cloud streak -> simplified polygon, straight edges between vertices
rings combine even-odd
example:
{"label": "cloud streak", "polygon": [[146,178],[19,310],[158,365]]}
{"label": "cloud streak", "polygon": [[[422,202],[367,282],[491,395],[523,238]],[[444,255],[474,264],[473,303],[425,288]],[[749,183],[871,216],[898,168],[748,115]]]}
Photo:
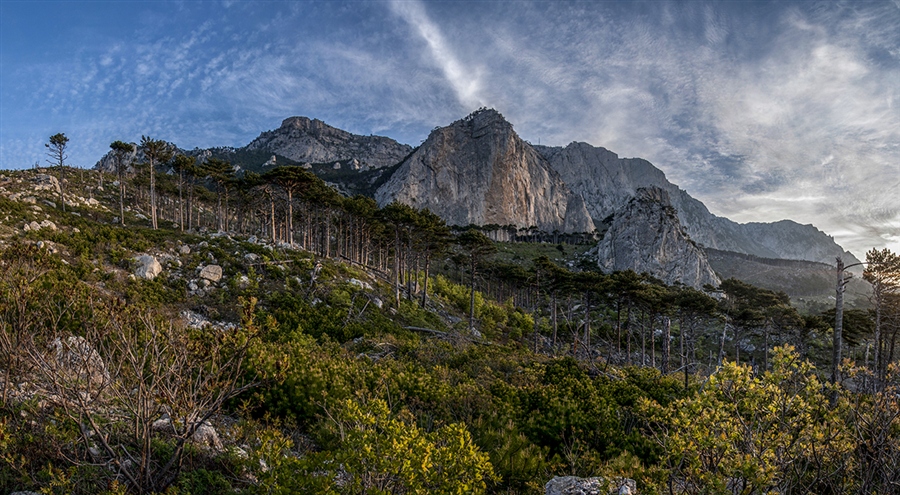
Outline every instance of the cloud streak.
{"label": "cloud streak", "polygon": [[481,87],[478,72],[465,67],[461,61],[456,57],[450,45],[445,39],[440,29],[428,16],[422,3],[417,0],[390,0],[391,10],[409,24],[427,44],[431,55],[444,74],[461,104],[468,107],[481,107],[485,101],[480,97]]}

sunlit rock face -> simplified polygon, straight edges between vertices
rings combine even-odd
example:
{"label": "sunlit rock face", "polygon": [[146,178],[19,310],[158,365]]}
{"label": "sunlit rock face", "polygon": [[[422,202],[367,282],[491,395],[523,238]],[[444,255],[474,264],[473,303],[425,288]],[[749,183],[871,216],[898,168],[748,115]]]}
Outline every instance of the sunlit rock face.
{"label": "sunlit rock face", "polygon": [[[511,124],[494,110],[482,110],[452,124],[432,131],[426,141],[408,158],[375,194],[379,205],[397,201],[419,208],[428,208],[450,224],[460,225],[477,224],[515,225],[519,227],[535,226],[546,231],[593,232],[593,223],[581,198],[572,194],[556,172],[552,170],[544,157],[515,133]],[[570,199],[576,203],[569,207]]]}

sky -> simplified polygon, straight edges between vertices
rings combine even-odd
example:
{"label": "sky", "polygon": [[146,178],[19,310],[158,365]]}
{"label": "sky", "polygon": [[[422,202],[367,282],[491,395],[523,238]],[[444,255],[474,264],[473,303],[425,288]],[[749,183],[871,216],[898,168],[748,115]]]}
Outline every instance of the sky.
{"label": "sky", "polygon": [[446,125],[483,106],[498,109],[531,143],[560,146],[581,140],[628,157],[647,158],[714,213],[739,222],[788,220],[814,224],[859,257],[873,247],[900,251],[900,0],[831,2],[698,1],[447,1],[395,0],[303,2],[255,1],[94,1],[0,0],[0,169],[28,168],[47,159],[43,144],[58,131],[69,136],[69,164],[91,168],[115,140],[139,141],[142,134],[172,142],[183,148],[245,145],[289,116],[308,116],[354,133],[384,135],[415,146],[435,127]]}

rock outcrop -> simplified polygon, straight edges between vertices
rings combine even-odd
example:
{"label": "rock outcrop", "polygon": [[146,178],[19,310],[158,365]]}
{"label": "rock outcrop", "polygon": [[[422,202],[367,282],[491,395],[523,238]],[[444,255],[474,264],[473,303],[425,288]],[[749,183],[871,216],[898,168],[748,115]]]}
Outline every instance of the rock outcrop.
{"label": "rock outcrop", "polygon": [[545,484],[545,495],[632,495],[637,494],[636,483],[634,480],[627,478],[617,478],[609,480],[599,477],[582,478],[573,476],[564,476],[560,477],[555,477]]}
{"label": "rock outcrop", "polygon": [[244,148],[249,151],[262,150],[280,155],[299,162],[312,163],[325,163],[356,159],[357,167],[378,168],[397,164],[412,151],[412,147],[386,137],[355,135],[328,125],[319,120],[302,117],[292,117],[284,120],[278,129],[264,132]]}
{"label": "rock outcrop", "polygon": [[161,273],[162,267],[158,260],[154,257],[149,255],[142,255],[135,258],[137,266],[134,272],[134,275],[139,278],[151,280]]}
{"label": "rock outcrop", "polygon": [[706,284],[718,285],[720,280],[710,266],[705,252],[691,240],[684,230],[670,201],[668,193],[660,188],[639,188],[635,196],[626,205],[615,212],[612,224],[596,248],[597,263],[606,272],[630,270],[640,273],[645,272],[670,284],[677,282],[699,288]]}
{"label": "rock outcrop", "polygon": [[568,226],[579,231],[593,231],[593,224],[585,208],[568,207],[570,197],[576,198],[538,152],[515,133],[512,126],[496,110],[481,110],[448,126],[433,130],[424,144],[405,160],[391,177],[376,193],[376,201],[383,206],[395,200],[417,208],[428,208],[452,225],[491,224],[525,227],[534,226],[546,231],[563,230]]}

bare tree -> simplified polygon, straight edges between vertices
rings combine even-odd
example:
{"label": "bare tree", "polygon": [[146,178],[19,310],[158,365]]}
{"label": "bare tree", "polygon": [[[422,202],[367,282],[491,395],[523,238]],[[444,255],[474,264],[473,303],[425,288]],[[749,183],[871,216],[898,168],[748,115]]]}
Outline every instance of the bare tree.
{"label": "bare tree", "polygon": [[[47,335],[43,341],[37,340],[27,350],[47,392],[47,396],[72,423],[79,426],[82,464],[107,466],[136,493],[162,493],[176,481],[182,468],[186,449],[199,429],[209,429],[209,422],[230,399],[260,383],[260,376],[248,377],[242,365],[259,336],[259,329],[252,319],[255,301],[244,302],[242,327],[227,331],[208,326],[201,331],[189,331],[158,315],[109,305],[90,305],[90,319],[85,322],[83,336],[60,333]],[[168,449],[153,448],[153,442],[168,443]]]}

